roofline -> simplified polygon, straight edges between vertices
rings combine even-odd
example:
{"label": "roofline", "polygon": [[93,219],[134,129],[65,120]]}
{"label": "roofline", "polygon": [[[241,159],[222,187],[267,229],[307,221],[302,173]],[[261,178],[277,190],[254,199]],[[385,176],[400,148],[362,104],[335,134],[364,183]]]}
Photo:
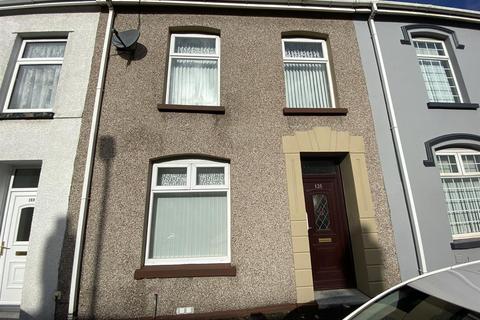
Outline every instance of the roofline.
{"label": "roofline", "polygon": [[81,0],[79,1],[69,1],[35,2],[31,1],[29,2],[25,1],[25,3],[21,4],[0,4],[0,12],[12,10],[32,9],[41,8],[65,7],[69,7],[92,6],[96,6],[99,4],[94,0]]}
{"label": "roofline", "polygon": [[[453,8],[433,5],[377,0],[265,0],[261,1],[257,0],[222,0],[220,1],[208,0],[112,0],[113,5],[137,5],[141,2],[141,5],[160,6],[210,7],[232,9],[252,9],[275,10],[328,12],[335,13],[371,13],[372,4],[376,3],[378,9],[376,15],[390,15],[419,17],[427,17],[475,23],[480,23],[480,11]],[[106,5],[107,0],[96,0],[99,5]]]}
{"label": "roofline", "polygon": [[[480,11],[469,10],[425,4],[378,0],[262,0],[222,0],[218,1],[210,0],[112,0],[113,5],[138,5],[140,1],[141,5],[164,6],[209,7],[233,9],[253,9],[274,10],[297,11],[307,11],[355,14],[355,13],[366,14],[371,12],[372,3],[376,3],[378,9],[376,15],[386,15],[420,17],[427,17],[480,24]],[[37,0],[25,0],[23,4],[0,4],[0,11],[16,10],[36,8],[65,7],[87,6],[100,5],[107,5],[107,0],[84,0],[64,1],[34,2]]]}

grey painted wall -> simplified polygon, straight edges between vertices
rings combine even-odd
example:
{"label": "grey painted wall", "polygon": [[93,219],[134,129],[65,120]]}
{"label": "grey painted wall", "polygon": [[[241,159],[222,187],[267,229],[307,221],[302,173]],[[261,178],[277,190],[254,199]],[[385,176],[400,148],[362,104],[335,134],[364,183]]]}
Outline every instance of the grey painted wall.
{"label": "grey painted wall", "polygon": [[[32,11],[30,14],[0,16],[1,29],[0,34],[0,82],[4,85],[9,83],[8,64],[15,52],[15,45],[22,34],[47,36],[53,32],[68,32],[68,40],[54,106],[55,118],[51,120],[14,120],[0,121],[0,158],[1,180],[8,179],[7,169],[22,164],[27,160],[34,160],[42,164],[35,212],[33,220],[25,277],[25,285],[21,306],[21,318],[51,319],[54,313],[54,293],[57,289],[58,265],[65,228],[65,222],[74,162],[78,142],[79,132],[91,65],[99,14],[95,12],[57,13],[46,13],[36,14]],[[5,181],[0,181],[1,186]]]}
{"label": "grey painted wall", "polygon": [[[412,186],[415,204],[417,210],[427,263],[427,267],[429,271],[461,262],[480,258],[480,249],[462,250],[452,250],[450,246],[452,239],[447,216],[447,208],[442,188],[438,169],[434,167],[425,167],[423,161],[426,157],[424,142],[428,140],[445,134],[462,132],[480,134],[480,111],[464,110],[433,110],[427,108],[428,97],[413,46],[401,44],[402,35],[401,27],[413,23],[425,23],[425,19],[421,21],[376,21],[377,29],[383,55],[394,107]],[[396,162],[386,108],[368,27],[366,21],[356,21],[355,24],[372,107],[387,193],[391,209],[402,279],[406,279],[416,275],[416,261],[413,252],[413,240]],[[443,21],[433,21],[437,24],[455,31],[461,43],[465,45],[464,49],[452,49],[449,53],[455,56],[458,62],[457,74],[461,73],[465,83],[465,88],[472,103],[480,103],[480,93],[477,86],[480,81],[480,64],[477,59],[480,48],[480,32],[469,26],[461,27],[452,27]]]}

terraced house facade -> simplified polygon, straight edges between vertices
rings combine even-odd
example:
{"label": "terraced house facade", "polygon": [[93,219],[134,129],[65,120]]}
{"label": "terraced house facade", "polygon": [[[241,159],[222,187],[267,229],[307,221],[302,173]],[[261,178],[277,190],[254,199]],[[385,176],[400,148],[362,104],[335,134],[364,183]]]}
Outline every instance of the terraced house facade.
{"label": "terraced house facade", "polygon": [[[97,44],[103,43],[112,23],[114,47],[107,37],[106,69],[88,209],[81,267],[75,289],[78,294],[69,312],[83,318],[131,318],[194,312],[198,314],[273,306],[289,308],[298,303],[310,303],[321,291],[348,288],[359,294],[373,295],[400,281],[388,206],[377,149],[372,114],[356,36],[352,4],[330,9],[320,6],[289,6],[282,2],[275,7],[260,1],[253,10],[234,3],[164,6],[159,1],[139,5],[115,0],[109,12],[107,3],[101,16],[97,36]],[[82,208],[80,188],[89,152],[87,134],[83,134],[78,154],[69,212],[73,221]],[[104,63],[98,45],[93,64]],[[139,32],[138,43],[126,51],[131,35],[135,40]],[[59,318],[68,312],[64,303],[57,308]],[[96,81],[90,83],[90,100],[94,99]],[[60,290],[67,293],[70,282],[68,278]],[[90,131],[90,123],[84,122],[82,132]],[[77,226],[73,222],[68,232],[74,233]],[[368,3],[358,9],[370,10]]]}
{"label": "terraced house facade", "polygon": [[479,258],[480,158],[478,119],[478,12],[384,1],[235,1],[92,0],[58,2],[41,0],[25,3],[0,0],[0,37],[5,45],[0,50],[0,137],[0,211],[2,220],[0,255],[0,317],[30,319],[104,319],[209,317],[220,313],[227,317],[258,312],[286,312],[302,304],[319,303],[345,294],[363,300],[417,274]]}

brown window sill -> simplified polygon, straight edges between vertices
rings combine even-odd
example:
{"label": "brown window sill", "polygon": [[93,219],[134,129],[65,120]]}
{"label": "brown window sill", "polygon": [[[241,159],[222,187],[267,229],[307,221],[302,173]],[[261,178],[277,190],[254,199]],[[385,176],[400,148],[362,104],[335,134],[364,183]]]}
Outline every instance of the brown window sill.
{"label": "brown window sill", "polygon": [[137,280],[143,279],[164,278],[198,277],[215,277],[236,276],[236,268],[230,264],[190,264],[188,265],[179,265],[157,266],[144,266],[139,269],[135,270],[134,277]]}
{"label": "brown window sill", "polygon": [[283,114],[287,116],[297,116],[295,115],[304,116],[302,115],[309,116],[319,115],[332,116],[344,116],[348,113],[348,109],[344,108],[284,108],[283,110]]}
{"label": "brown window sill", "polygon": [[427,105],[428,109],[432,109],[457,110],[476,110],[480,107],[478,103],[448,103],[432,102],[428,102]]}
{"label": "brown window sill", "polygon": [[476,248],[480,248],[480,238],[471,238],[469,239],[460,239],[454,240],[450,243],[451,247],[451,249],[455,250],[470,249]]}
{"label": "brown window sill", "polygon": [[19,120],[38,119],[53,119],[55,113],[51,112],[16,112],[14,113],[0,113],[0,120]]}
{"label": "brown window sill", "polygon": [[173,112],[196,113],[219,114],[225,114],[225,108],[222,106],[214,106],[192,105],[185,105],[165,104],[158,104],[158,110],[162,112]]}

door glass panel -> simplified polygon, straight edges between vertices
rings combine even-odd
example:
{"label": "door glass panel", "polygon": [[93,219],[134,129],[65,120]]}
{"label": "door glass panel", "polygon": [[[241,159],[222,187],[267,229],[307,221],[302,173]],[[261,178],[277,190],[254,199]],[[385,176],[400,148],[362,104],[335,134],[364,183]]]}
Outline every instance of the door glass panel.
{"label": "door glass panel", "polygon": [[328,160],[323,160],[313,159],[305,158],[307,159],[302,159],[301,163],[302,167],[302,174],[305,175],[327,174],[331,174],[336,172],[337,165],[336,165],[334,161]]}
{"label": "door glass panel", "polygon": [[33,215],[34,209],[33,207],[29,207],[27,208],[23,208],[21,211],[20,216],[17,233],[16,241],[29,241],[30,234]]}
{"label": "door glass panel", "polygon": [[314,227],[315,231],[328,230],[330,227],[330,221],[329,216],[328,203],[327,198],[325,194],[313,194],[314,220]]}
{"label": "door glass panel", "polygon": [[40,173],[40,169],[16,169],[13,183],[12,187],[15,188],[37,188],[38,186],[39,177]]}

